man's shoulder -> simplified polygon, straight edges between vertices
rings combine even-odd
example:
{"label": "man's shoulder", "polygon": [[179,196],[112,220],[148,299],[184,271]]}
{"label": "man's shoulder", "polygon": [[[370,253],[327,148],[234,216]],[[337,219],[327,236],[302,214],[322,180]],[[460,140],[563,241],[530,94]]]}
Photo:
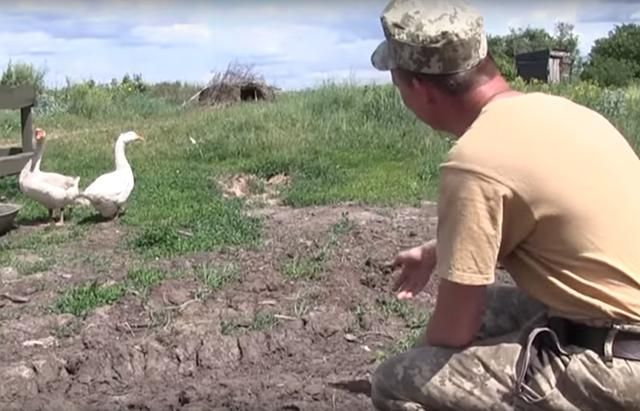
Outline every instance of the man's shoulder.
{"label": "man's shoulder", "polygon": [[582,127],[581,123],[589,123],[588,119],[600,117],[598,113],[576,103],[565,97],[537,92],[503,98],[492,102],[485,106],[477,118],[466,131],[454,144],[448,152],[442,164],[442,168],[455,168],[492,175],[496,179],[504,183],[512,172],[523,172],[529,167],[536,167],[536,164],[544,164],[544,161],[535,161],[541,156],[548,152],[540,148],[541,144],[545,145],[552,141],[557,144],[564,140],[569,144],[578,144],[577,139],[566,138],[568,129],[576,130]]}

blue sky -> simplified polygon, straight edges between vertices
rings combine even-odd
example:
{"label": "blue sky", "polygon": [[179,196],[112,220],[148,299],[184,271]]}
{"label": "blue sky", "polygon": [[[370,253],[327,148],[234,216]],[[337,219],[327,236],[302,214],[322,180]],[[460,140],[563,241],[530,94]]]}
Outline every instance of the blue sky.
{"label": "blue sky", "polygon": [[[359,81],[388,82],[388,74],[377,72],[370,67],[370,54],[382,37],[378,17],[387,0],[258,1],[245,0],[227,1],[167,0],[128,2],[122,0],[72,1],[52,1],[46,2],[29,1],[3,5],[0,15],[0,65],[5,66],[9,60],[28,62],[47,69],[46,83],[53,86],[63,86],[67,77],[75,81],[92,78],[101,82],[130,73],[140,73],[147,81],[178,80],[205,83],[215,71],[223,70],[232,61],[249,64],[270,83],[285,89],[295,89],[313,86],[326,79],[354,78]],[[523,1],[469,0],[483,13],[487,32],[504,35],[510,27],[542,27],[551,32],[557,19],[574,23],[580,38],[580,48],[585,55],[596,38],[604,36],[617,24],[625,22],[640,22],[640,0]]]}

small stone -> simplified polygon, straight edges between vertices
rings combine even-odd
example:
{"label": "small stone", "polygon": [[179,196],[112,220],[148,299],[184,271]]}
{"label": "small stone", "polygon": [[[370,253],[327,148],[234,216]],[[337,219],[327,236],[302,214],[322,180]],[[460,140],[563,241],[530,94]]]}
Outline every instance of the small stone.
{"label": "small stone", "polygon": [[348,333],[344,335],[345,340],[349,342],[353,342],[357,341],[357,337],[355,335]]}
{"label": "small stone", "polygon": [[167,293],[167,301],[174,305],[181,305],[185,303],[191,299],[191,295],[189,291],[185,289],[173,289]]}
{"label": "small stone", "polygon": [[35,373],[33,369],[29,367],[24,363],[21,363],[16,366],[10,367],[2,371],[5,371],[2,373],[4,378],[19,378],[30,379],[35,377]]}
{"label": "small stone", "polygon": [[36,347],[36,346],[44,348],[50,348],[56,345],[57,340],[52,336],[50,336],[43,339],[37,340],[30,340],[23,342],[22,346],[27,347]]}
{"label": "small stone", "polygon": [[308,386],[305,390],[307,393],[313,397],[317,396],[322,393],[324,389],[322,385],[322,384],[317,383],[313,383]]}

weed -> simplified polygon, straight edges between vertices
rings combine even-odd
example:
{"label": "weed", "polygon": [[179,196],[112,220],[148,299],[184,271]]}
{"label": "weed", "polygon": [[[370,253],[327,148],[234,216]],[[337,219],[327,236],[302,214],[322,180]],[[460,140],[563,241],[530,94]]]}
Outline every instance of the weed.
{"label": "weed", "polygon": [[80,319],[75,318],[63,324],[58,326],[54,326],[52,330],[52,335],[59,339],[68,338],[78,334],[82,327],[82,323]]}
{"label": "weed", "polygon": [[275,316],[271,313],[265,312],[257,312],[254,317],[248,328],[252,331],[262,331],[269,330],[277,324],[277,320]]}
{"label": "weed", "polygon": [[196,275],[199,280],[206,285],[209,290],[214,291],[219,290],[229,283],[237,280],[239,276],[239,268],[234,264],[225,264],[221,266],[213,266],[207,263],[205,263],[196,267]]}
{"label": "weed", "polygon": [[365,306],[361,304],[357,305],[351,309],[352,314],[354,315],[357,328],[358,329],[363,330],[367,330],[368,328],[365,318],[366,312],[367,310]]}
{"label": "weed", "polygon": [[126,282],[127,287],[131,289],[144,298],[148,296],[149,291],[155,286],[160,283],[166,278],[166,274],[162,271],[157,269],[137,268],[131,270],[127,273]]}
{"label": "weed", "polygon": [[251,331],[265,331],[270,329],[277,325],[278,320],[272,313],[259,311],[253,314],[253,316],[248,324],[237,320],[221,320],[221,334],[225,336],[243,332],[242,330]]}
{"label": "weed", "polygon": [[125,288],[122,284],[100,285],[95,280],[88,284],[77,286],[66,291],[58,298],[54,305],[55,309],[58,313],[69,313],[78,316],[83,316],[98,307],[111,304],[119,300],[125,293]]}
{"label": "weed", "polygon": [[355,222],[353,222],[349,217],[347,212],[343,212],[338,222],[337,222],[331,226],[331,234],[338,236],[343,235],[347,233],[352,230],[355,226]]}
{"label": "weed", "polygon": [[281,269],[284,275],[291,280],[305,280],[310,281],[318,279],[320,275],[324,270],[324,259],[322,255],[310,257],[300,256],[296,255],[289,259],[282,265]]}
{"label": "weed", "polygon": [[405,324],[406,330],[398,341],[389,347],[388,350],[381,355],[385,357],[391,354],[398,353],[414,346],[417,340],[423,332],[428,320],[428,314],[423,311],[419,311],[406,301],[390,297],[388,298],[377,298],[376,305],[386,319],[392,316],[396,316],[403,320]]}

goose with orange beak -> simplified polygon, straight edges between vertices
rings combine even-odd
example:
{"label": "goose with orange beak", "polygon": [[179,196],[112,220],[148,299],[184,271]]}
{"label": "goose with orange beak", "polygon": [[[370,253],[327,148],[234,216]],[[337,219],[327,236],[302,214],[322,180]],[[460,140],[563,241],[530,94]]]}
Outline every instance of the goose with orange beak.
{"label": "goose with orange beak", "polygon": [[115,170],[104,174],[95,179],[89,186],[76,196],[75,203],[83,205],[91,205],[105,218],[114,218],[120,215],[123,211],[130,195],[134,188],[135,183],[134,174],[125,154],[125,145],[131,142],[138,141],[145,141],[142,136],[133,131],[130,131],[120,134],[115,144]]}
{"label": "goose with orange beak", "polygon": [[75,198],[79,192],[79,183],[80,177],[73,177],[67,176],[57,173],[40,171],[40,165],[44,149],[46,133],[43,129],[35,128],[35,149],[32,157],[24,167],[19,176],[19,187],[21,191],[26,197],[39,203],[48,209],[49,215],[49,219],[53,218],[54,211],[59,210],[59,218],[55,225],[64,225],[64,210],[66,206],[73,204]]}

